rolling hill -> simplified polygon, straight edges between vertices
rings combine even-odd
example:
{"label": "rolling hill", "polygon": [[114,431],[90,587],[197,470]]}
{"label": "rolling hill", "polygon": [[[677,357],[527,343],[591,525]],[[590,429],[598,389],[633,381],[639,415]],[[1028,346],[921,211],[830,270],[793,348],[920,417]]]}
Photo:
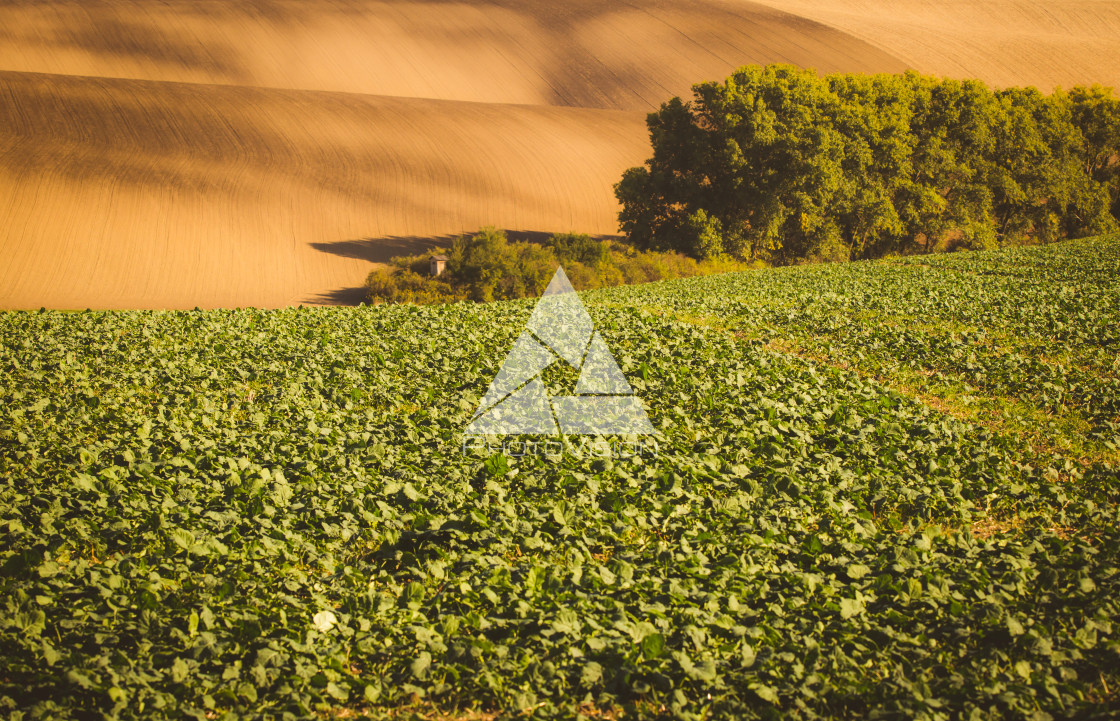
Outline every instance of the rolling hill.
{"label": "rolling hill", "polygon": [[[907,67],[1023,83],[1110,81],[1120,70],[1120,17],[1101,2],[1017,3],[1013,14],[991,1],[983,11],[952,5],[940,25],[929,18],[932,5],[913,2],[887,14],[884,3],[764,4],[718,0],[547,3],[541,1],[393,2],[282,0],[243,2],[104,0],[95,2],[6,0],[0,8],[0,294],[0,308],[76,308],[276,306],[349,301],[372,263],[486,224],[526,231],[616,232],[612,183],[649,153],[643,118],[662,101],[745,63],[788,62],[828,71],[898,71]],[[915,42],[924,26],[946,32],[959,25],[959,44]],[[1048,53],[1029,57],[1016,49],[1034,37],[1046,37]]]}

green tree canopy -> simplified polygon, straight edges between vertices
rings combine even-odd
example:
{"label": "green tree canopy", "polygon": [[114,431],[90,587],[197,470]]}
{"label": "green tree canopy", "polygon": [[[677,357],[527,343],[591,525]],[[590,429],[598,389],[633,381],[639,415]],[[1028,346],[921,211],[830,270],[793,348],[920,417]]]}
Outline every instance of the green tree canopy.
{"label": "green tree canopy", "polygon": [[940,80],[911,72],[901,75],[818,74],[788,65],[745,66],[724,81],[696,85],[690,103],[675,97],[647,118],[654,155],[642,167],[629,168],[615,187],[621,228],[638,247],[679,250],[700,257],[732,256],[782,261],[879,257],[888,253],[928,252],[939,247],[989,248],[1001,244],[1048,241],[1114,230],[1120,183],[1116,154],[1120,145],[1120,102],[1099,86],[1045,96],[1031,87],[994,91],[979,81]]}

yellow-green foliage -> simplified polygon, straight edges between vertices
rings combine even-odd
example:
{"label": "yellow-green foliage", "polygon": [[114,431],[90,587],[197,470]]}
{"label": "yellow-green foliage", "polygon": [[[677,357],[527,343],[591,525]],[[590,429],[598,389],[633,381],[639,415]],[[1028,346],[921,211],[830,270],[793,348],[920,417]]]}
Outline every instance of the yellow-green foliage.
{"label": "yellow-green foliage", "polygon": [[675,97],[647,118],[654,155],[642,166],[628,169],[614,189],[621,204],[620,227],[635,246],[679,251],[704,259],[724,254],[783,263],[859,259],[957,249],[983,250],[1115,231],[1120,207],[1120,100],[1100,86],[1044,95],[1034,88],[991,89],[977,80],[944,80],[911,72],[900,75],[819,74],[789,65],[741,67],[727,81],[696,84],[691,102]]}
{"label": "yellow-green foliage", "polygon": [[[434,250],[430,253],[392,258],[389,268],[372,271],[366,282],[371,302],[430,304],[470,299],[481,302],[537,296],[544,290],[558,265],[562,265],[574,287],[581,290],[743,270],[762,266],[760,262],[744,263],[723,255],[699,261],[677,252],[638,251],[629,246],[574,233],[553,235],[544,245],[521,241],[510,241],[505,232],[491,227],[455,240],[451,248]],[[448,256],[445,272],[438,277],[428,276],[429,258],[437,252]]]}
{"label": "yellow-green foliage", "polygon": [[379,269],[370,273],[366,283],[370,300],[374,302],[384,302],[426,304],[452,302],[463,299],[464,294],[449,284],[438,279],[417,273],[409,269],[396,268],[392,270]]}

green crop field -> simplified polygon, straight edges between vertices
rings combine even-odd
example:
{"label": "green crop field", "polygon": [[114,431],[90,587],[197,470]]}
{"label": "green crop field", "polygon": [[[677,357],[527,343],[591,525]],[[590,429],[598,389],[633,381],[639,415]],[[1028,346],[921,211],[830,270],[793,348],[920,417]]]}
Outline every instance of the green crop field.
{"label": "green crop field", "polygon": [[1042,247],[747,272],[590,292],[582,299],[657,428],[658,452],[620,459],[575,452],[555,457],[462,453],[462,431],[532,309],[533,301],[457,305],[174,312],[0,313],[0,603],[0,713],[7,718],[490,718],[494,717],[899,719],[1114,718],[1120,709],[1120,238],[1099,238]]}

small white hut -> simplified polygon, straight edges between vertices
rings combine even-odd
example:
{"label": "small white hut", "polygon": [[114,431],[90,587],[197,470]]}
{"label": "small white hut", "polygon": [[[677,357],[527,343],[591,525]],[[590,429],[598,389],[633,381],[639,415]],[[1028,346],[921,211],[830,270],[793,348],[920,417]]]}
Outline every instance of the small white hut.
{"label": "small white hut", "polygon": [[444,272],[447,261],[447,257],[444,255],[435,255],[430,258],[430,275],[434,277],[440,275]]}

